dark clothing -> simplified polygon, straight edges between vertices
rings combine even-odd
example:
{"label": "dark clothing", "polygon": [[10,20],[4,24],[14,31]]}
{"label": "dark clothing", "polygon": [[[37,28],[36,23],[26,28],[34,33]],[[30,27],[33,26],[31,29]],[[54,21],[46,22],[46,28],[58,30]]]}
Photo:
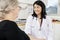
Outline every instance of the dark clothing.
{"label": "dark clothing", "polygon": [[15,22],[7,20],[3,20],[5,21],[0,22],[0,40],[30,40],[30,38],[26,35],[24,31],[20,30]]}

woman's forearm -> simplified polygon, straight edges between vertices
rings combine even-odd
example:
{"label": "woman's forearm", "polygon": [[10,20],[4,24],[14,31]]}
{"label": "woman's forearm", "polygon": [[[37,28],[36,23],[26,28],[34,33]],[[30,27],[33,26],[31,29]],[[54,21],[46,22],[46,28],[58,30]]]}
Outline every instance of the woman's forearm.
{"label": "woman's forearm", "polygon": [[41,38],[37,38],[29,34],[28,35],[30,38],[30,40],[45,40],[47,39]]}

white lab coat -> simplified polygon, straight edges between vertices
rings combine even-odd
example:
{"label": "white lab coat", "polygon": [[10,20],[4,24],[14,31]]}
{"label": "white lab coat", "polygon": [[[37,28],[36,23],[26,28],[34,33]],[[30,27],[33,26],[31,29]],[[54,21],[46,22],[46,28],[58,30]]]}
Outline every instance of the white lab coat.
{"label": "white lab coat", "polygon": [[38,21],[37,21],[35,16],[33,20],[33,17],[31,15],[27,18],[26,25],[25,30],[24,30],[26,34],[30,34],[37,38],[45,38],[47,40],[53,40],[53,31],[52,22],[51,18],[47,16],[46,19],[43,19],[41,30],[38,29],[40,29],[40,25]]}

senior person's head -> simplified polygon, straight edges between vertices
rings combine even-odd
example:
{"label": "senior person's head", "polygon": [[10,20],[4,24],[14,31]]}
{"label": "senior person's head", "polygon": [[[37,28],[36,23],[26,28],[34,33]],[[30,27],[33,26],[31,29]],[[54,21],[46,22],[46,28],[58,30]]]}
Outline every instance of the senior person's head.
{"label": "senior person's head", "polygon": [[0,20],[14,20],[18,15],[19,8],[18,5],[18,1],[16,0],[0,0]]}

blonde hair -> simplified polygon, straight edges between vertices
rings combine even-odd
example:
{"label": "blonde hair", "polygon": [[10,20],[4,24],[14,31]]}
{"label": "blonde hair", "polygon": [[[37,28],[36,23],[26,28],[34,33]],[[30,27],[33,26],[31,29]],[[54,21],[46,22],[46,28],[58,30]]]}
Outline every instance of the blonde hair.
{"label": "blonde hair", "polygon": [[18,6],[18,1],[16,0],[0,0],[0,19],[3,19],[5,14],[9,13],[9,9],[10,10],[15,7]]}

